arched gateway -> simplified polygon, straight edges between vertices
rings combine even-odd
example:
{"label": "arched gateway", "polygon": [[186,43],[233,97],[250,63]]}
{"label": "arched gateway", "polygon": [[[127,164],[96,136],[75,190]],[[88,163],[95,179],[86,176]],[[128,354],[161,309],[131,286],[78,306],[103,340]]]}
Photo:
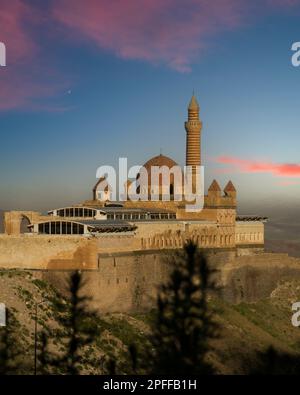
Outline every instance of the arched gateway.
{"label": "arched gateway", "polygon": [[4,230],[6,234],[11,235],[19,235],[23,233],[27,233],[30,232],[29,225],[39,220],[41,216],[39,213],[31,211],[11,211],[9,212],[5,212],[4,217]]}

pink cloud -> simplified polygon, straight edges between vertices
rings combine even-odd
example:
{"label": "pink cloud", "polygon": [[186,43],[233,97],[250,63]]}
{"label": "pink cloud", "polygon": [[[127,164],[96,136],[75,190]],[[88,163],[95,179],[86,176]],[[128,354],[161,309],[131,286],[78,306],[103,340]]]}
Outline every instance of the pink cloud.
{"label": "pink cloud", "polygon": [[217,164],[218,163],[233,166],[237,171],[247,173],[267,173],[271,174],[275,176],[286,177],[300,177],[300,164],[277,164],[272,162],[262,161],[258,161],[246,160],[234,157],[228,156],[221,156],[216,159]]}
{"label": "pink cloud", "polygon": [[10,67],[8,66],[0,70],[0,111],[5,111],[17,109],[35,110],[56,111],[56,107],[61,111],[60,107],[58,107],[43,103],[44,100],[56,95],[68,87],[65,83],[60,81],[61,77],[52,76],[47,78],[47,72],[34,65],[25,62],[23,66]]}
{"label": "pink cloud", "polygon": [[83,37],[94,43],[99,47],[108,50],[125,59],[138,59],[157,64],[163,63],[174,69],[184,72],[190,71],[190,62],[200,54],[208,45],[206,39],[218,32],[234,29],[241,24],[243,12],[242,4],[245,0],[214,0],[213,2],[200,0],[117,0],[112,1],[104,0],[92,0],[88,2],[81,0],[59,0],[54,3],[53,13],[56,19],[71,29],[77,40]]}
{"label": "pink cloud", "polygon": [[201,55],[212,43],[211,38],[226,31],[230,31],[249,23],[249,18],[253,19],[280,6],[288,6],[299,4],[298,0],[217,0],[211,1],[203,0],[90,0],[56,0],[53,4],[53,16],[64,25],[72,29],[72,38],[80,41],[84,38],[101,48],[112,52],[121,58],[130,59],[137,59],[150,62],[154,64],[165,64],[170,67],[181,72],[190,72],[192,62]]}
{"label": "pink cloud", "polygon": [[26,23],[30,23],[34,21],[36,15],[31,8],[20,0],[10,0],[1,4],[0,13],[0,37],[2,42],[4,42],[9,50],[9,58],[11,62],[21,61],[31,56],[36,50],[36,45],[25,28]]}
{"label": "pink cloud", "polygon": [[0,69],[0,111],[10,110],[19,108],[26,109],[42,109],[49,110],[49,106],[44,106],[41,102],[41,100],[51,97],[64,88],[61,77],[57,72],[53,71],[49,65],[43,67],[41,60],[44,54],[36,39],[33,30],[37,27],[44,21],[44,17],[40,10],[21,0],[5,0],[1,2],[0,15],[0,41],[5,44],[7,53],[7,66]]}
{"label": "pink cloud", "polygon": [[[88,42],[96,47],[110,52],[124,59],[136,59],[155,64],[162,64],[181,72],[191,71],[191,66],[212,44],[212,39],[227,31],[232,31],[252,21],[256,16],[278,7],[289,7],[299,4],[299,0],[223,0],[91,0],[51,0],[47,2],[33,2],[22,0],[0,0],[0,40],[7,45],[7,67],[0,70],[0,111],[20,108],[25,109],[50,108],[42,105],[41,101],[62,92],[68,85],[68,79],[57,72],[53,72],[53,59],[48,59],[40,43],[45,36],[53,38],[60,44],[63,36],[75,41]],[[58,28],[57,21],[62,29]],[[56,105],[53,109],[61,107]]]}

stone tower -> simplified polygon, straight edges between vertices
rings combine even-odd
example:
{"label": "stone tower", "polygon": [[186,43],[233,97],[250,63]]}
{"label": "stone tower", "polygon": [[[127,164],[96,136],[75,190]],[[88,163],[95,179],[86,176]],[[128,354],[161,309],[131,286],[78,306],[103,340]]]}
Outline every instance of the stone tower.
{"label": "stone tower", "polygon": [[200,143],[201,135],[202,123],[199,118],[199,105],[195,96],[193,95],[189,104],[188,111],[188,120],[185,124],[186,134],[187,132],[186,147],[186,166],[201,166],[201,152]]}
{"label": "stone tower", "polygon": [[190,101],[188,108],[188,120],[185,124],[186,134],[187,134],[186,141],[186,166],[192,166],[193,182],[193,190],[195,185],[195,178],[194,178],[196,167],[201,165],[201,135],[202,123],[199,118],[199,105],[195,96],[193,95]]}

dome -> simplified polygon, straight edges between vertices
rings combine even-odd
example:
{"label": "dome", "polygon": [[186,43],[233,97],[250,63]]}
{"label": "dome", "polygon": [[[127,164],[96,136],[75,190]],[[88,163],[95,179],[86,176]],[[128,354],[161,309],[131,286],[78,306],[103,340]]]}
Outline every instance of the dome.
{"label": "dome", "polygon": [[[151,194],[153,191],[151,184],[151,170],[153,166],[161,167],[166,166],[169,170],[175,166],[179,166],[174,160],[168,157],[161,154],[150,159],[142,166],[146,169],[148,176],[147,185],[142,186],[141,189],[143,191],[147,190],[147,193]],[[160,200],[163,192],[165,194],[169,192],[172,197],[174,194],[174,176],[173,172],[172,172],[168,181],[166,183],[160,173],[159,178],[159,192]],[[138,194],[140,191],[140,187],[138,187],[137,190]],[[140,177],[140,174],[137,175],[137,181]]]}
{"label": "dome", "polygon": [[178,164],[172,159],[168,157],[161,154],[161,155],[156,156],[147,161],[144,165],[148,173],[151,172],[151,167],[154,166],[160,166],[158,167],[164,166],[168,166],[166,167],[171,168],[174,166],[178,166]]}

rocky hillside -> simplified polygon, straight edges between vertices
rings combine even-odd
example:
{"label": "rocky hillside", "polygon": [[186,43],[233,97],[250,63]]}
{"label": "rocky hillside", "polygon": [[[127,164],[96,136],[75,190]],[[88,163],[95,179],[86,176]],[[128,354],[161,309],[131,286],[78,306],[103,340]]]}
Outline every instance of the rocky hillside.
{"label": "rocky hillside", "polygon": [[[277,287],[268,298],[255,303],[243,303],[236,305],[231,305],[219,299],[214,298],[210,303],[216,314],[216,319],[220,326],[220,337],[212,342],[212,350],[210,358],[219,373],[232,374],[246,373],[251,361],[255,360],[257,351],[262,351],[271,345],[281,350],[300,354],[299,330],[291,325],[291,303],[300,300],[300,281],[284,282]],[[22,357],[26,363],[20,372],[29,374],[33,373],[34,359],[34,320],[36,303],[43,301],[38,308],[38,331],[41,332],[43,328],[57,326],[58,307],[63,299],[51,285],[36,278],[34,272],[5,270],[0,272],[0,302],[5,302],[14,316],[14,328],[22,350]],[[140,351],[148,346],[147,340],[154,312],[133,315],[121,314],[105,314],[98,319],[99,335],[94,345],[85,350],[82,359],[82,373],[100,374],[106,372],[105,361],[114,357],[118,362],[117,371],[125,374],[131,372],[128,353],[128,346],[135,343]],[[58,337],[54,342],[54,347],[61,350],[65,346]],[[93,360],[92,368],[86,365],[86,357]],[[141,369],[140,373],[145,373],[145,369]]]}

